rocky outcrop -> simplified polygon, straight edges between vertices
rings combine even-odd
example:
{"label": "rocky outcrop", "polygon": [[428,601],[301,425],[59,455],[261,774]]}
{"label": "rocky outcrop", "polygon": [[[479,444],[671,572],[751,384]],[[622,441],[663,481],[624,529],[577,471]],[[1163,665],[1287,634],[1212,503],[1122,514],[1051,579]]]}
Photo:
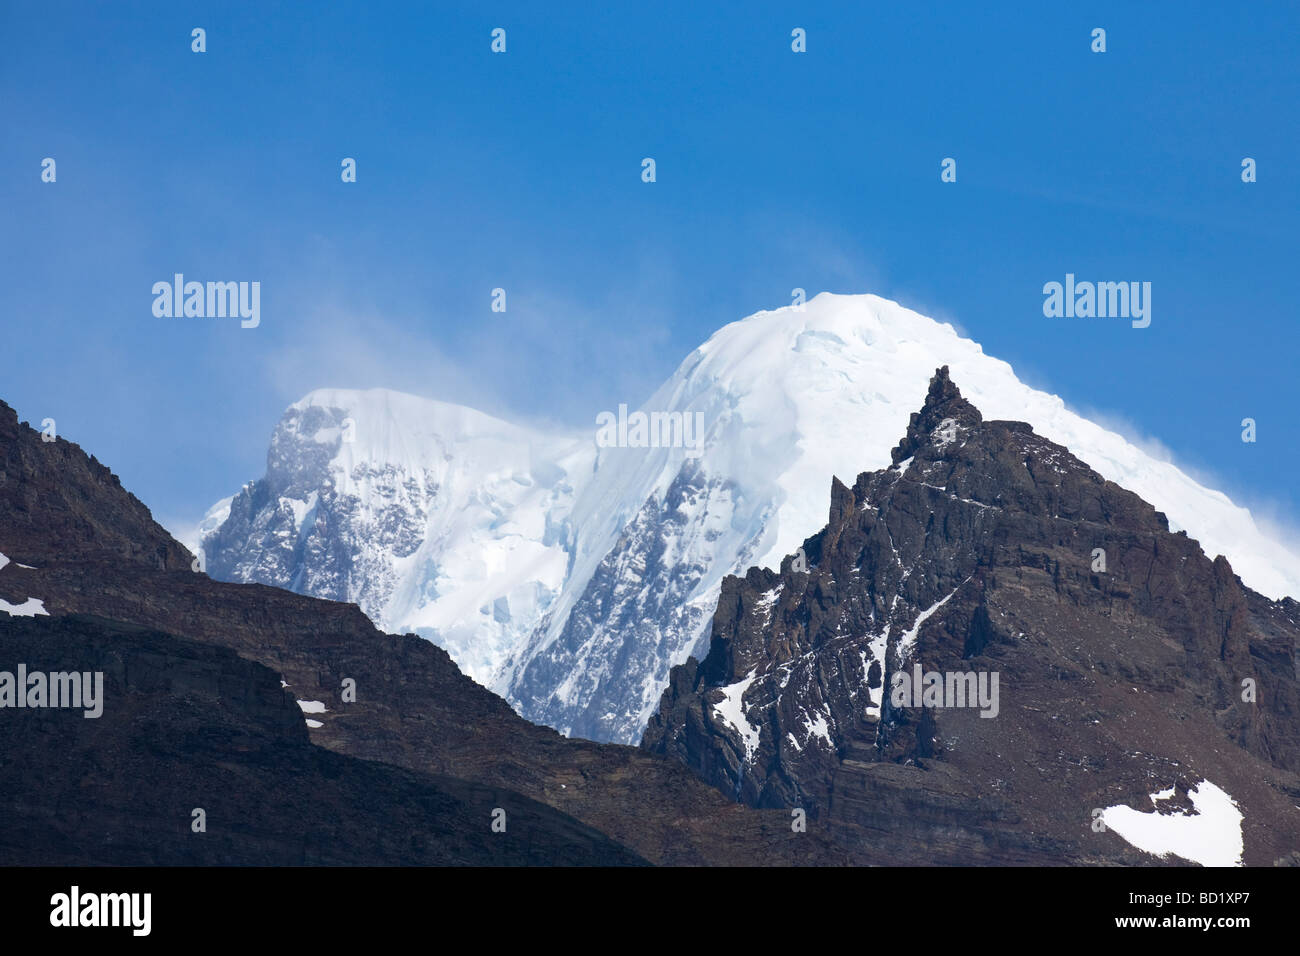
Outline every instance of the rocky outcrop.
{"label": "rocky outcrop", "polygon": [[[0,551],[18,562],[37,564],[43,561],[117,563],[149,570],[190,569],[193,556],[154,521],[147,508],[122,487],[116,475],[73,443],[57,437],[50,441],[19,421],[14,410],[0,401],[0,515],[5,529]],[[31,481],[37,472],[48,477],[45,481]]]}
{"label": "rocky outcrop", "polygon": [[[1296,656],[1300,641],[1300,604],[1270,601],[1244,587],[1223,557],[1212,560],[1184,533],[1171,533],[1164,515],[1018,421],[987,421],[962,397],[944,367],[937,372],[888,469],[860,475],[852,487],[833,481],[828,523],[775,573],[757,568],[724,582],[707,655],[675,669],[641,747],[683,761],[729,796],[753,807],[801,807],[846,846],[871,846],[901,862],[1140,862],[1153,860],[1110,831],[1093,829],[1096,811],[1122,803],[1150,812],[1150,794],[1173,787],[1181,794],[1204,778],[1229,792],[1244,812],[1245,862],[1268,865],[1300,844],[1300,719]],[[949,695],[920,698],[929,673],[939,674]],[[997,686],[996,700],[954,696]],[[916,699],[902,695],[918,682]]]}

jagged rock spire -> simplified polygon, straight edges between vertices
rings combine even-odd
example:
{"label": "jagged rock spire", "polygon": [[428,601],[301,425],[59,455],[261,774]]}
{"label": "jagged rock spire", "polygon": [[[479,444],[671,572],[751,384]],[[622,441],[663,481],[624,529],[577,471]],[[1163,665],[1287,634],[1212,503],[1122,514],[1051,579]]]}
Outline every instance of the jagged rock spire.
{"label": "jagged rock spire", "polygon": [[979,424],[983,420],[980,411],[964,398],[949,376],[949,369],[946,365],[936,370],[930,382],[927,396],[920,412],[912,413],[906,435],[891,453],[892,462],[896,464],[913,456],[919,448],[927,442],[934,430],[947,420],[952,420],[959,426],[966,427]]}

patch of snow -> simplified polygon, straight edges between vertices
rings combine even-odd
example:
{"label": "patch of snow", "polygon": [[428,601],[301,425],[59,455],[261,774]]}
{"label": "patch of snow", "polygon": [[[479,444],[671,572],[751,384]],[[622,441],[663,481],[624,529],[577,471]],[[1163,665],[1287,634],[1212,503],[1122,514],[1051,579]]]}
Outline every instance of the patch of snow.
{"label": "patch of snow", "polygon": [[904,663],[910,658],[922,626],[932,615],[945,605],[970,578],[969,577],[945,597],[929,608],[921,612],[917,617],[913,625],[900,639],[897,646],[899,664]]}
{"label": "patch of snow", "polygon": [[764,626],[770,623],[774,606],[784,585],[779,585],[761,595],[755,603],[754,609],[764,614]]}
{"label": "patch of snow", "polygon": [[319,701],[312,701],[298,700],[297,702],[304,713],[320,713],[328,711],[325,704]]}
{"label": "patch of snow", "polygon": [[19,617],[30,616],[48,616],[48,612],[44,609],[43,601],[29,597],[22,605],[14,605],[0,598],[0,612]]}
{"label": "patch of snow", "polygon": [[723,700],[713,705],[714,711],[721,720],[739,734],[744,745],[746,762],[750,760],[757,749],[761,738],[761,728],[755,726],[750,723],[744,713],[743,695],[756,678],[756,673],[751,671],[745,679],[721,688]]}
{"label": "patch of snow", "polygon": [[[1163,858],[1172,855],[1206,866],[1240,866],[1244,847],[1242,832],[1243,815],[1235,801],[1224,791],[1206,779],[1188,792],[1195,812],[1167,814],[1156,811],[1144,813],[1123,805],[1106,808],[1101,816],[1104,824],[1137,849]],[[1151,795],[1152,802],[1167,799],[1174,793],[1172,788]]]}
{"label": "patch of snow", "polygon": [[804,723],[805,739],[817,738],[823,741],[829,748],[833,748],[833,743],[826,717],[822,712],[818,711],[814,719],[806,719]]}
{"label": "patch of snow", "polygon": [[876,688],[868,688],[870,704],[866,709],[867,716],[879,719],[883,701],[884,689],[885,654],[887,645],[888,629],[887,627],[879,633],[871,637],[868,645],[871,658],[870,662],[863,656],[864,670],[864,681],[869,671],[871,660],[879,663],[881,670],[881,685]]}

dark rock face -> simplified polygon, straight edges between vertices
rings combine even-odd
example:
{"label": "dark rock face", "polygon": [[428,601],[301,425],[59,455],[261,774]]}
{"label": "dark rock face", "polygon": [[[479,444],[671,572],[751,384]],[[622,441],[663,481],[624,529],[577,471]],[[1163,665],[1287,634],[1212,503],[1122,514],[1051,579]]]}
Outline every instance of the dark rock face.
{"label": "dark rock face", "polygon": [[[101,619],[71,616],[20,620],[0,626],[0,669],[13,673],[19,661],[34,671],[103,673],[102,715],[88,720],[79,709],[2,710],[4,748],[0,753],[5,811],[0,837],[0,865],[526,865],[530,864],[627,865],[643,861],[598,832],[549,807],[510,792],[344,756],[310,744],[300,708],[274,672],[227,650]],[[504,832],[492,831],[493,810],[507,807]],[[195,832],[195,808],[203,810],[202,832]]]}
{"label": "dark rock face", "polygon": [[[833,481],[828,525],[775,573],[760,568],[724,582],[706,658],[676,668],[641,747],[682,760],[727,795],[753,807],[802,807],[846,847],[869,846],[899,862],[1152,862],[1114,833],[1093,830],[1093,809],[1125,804],[1149,813],[1149,795],[1173,785],[1180,799],[1203,778],[1228,791],[1244,813],[1244,862],[1268,865],[1300,845],[1300,686],[1297,682],[1300,604],[1270,601],[1244,587],[1223,558],[1210,559],[1184,534],[1171,534],[1164,516],[1020,422],[986,421],[940,369],[887,470],[860,475],[852,488]],[[895,680],[915,675],[920,671],[998,679],[998,706],[924,706],[894,695]],[[1242,685],[1254,681],[1253,701]]]}
{"label": "dark rock face", "polygon": [[[118,477],[76,445],[61,438],[47,442],[37,433],[19,422],[13,409],[0,401],[0,511],[5,529],[0,551],[16,562],[36,565],[48,558],[64,562],[95,561],[158,570],[189,569],[193,556],[153,520],[147,508],[122,488]],[[29,479],[38,471],[50,479],[39,483]]]}
{"label": "dark rock face", "polygon": [[[570,740],[521,718],[501,699],[462,674],[443,650],[419,637],[384,635],[355,606],[306,597],[267,586],[224,584],[191,570],[191,558],[110,475],[69,442],[46,443],[0,402],[0,457],[7,471],[0,489],[0,551],[12,560],[0,570],[0,598],[16,604],[38,597],[53,620],[0,616],[0,648],[27,648],[34,629],[64,626],[70,614],[112,621],[114,651],[154,662],[160,678],[201,647],[211,667],[275,678],[255,693],[227,689],[253,677],[203,677],[210,687],[204,700],[186,702],[166,687],[149,697],[152,724],[115,728],[108,746],[121,753],[155,752],[135,765],[144,779],[201,780],[210,791],[243,794],[222,813],[247,825],[211,856],[197,857],[187,831],[192,790],[161,788],[157,803],[135,809],[130,800],[142,788],[135,775],[112,777],[112,786],[95,788],[83,770],[100,766],[81,736],[106,723],[75,717],[73,729],[59,725],[73,756],[59,757],[11,721],[13,710],[0,710],[0,754],[15,754],[0,770],[0,787],[23,798],[0,796],[0,819],[18,811],[40,823],[38,799],[67,815],[7,844],[7,863],[289,861],[293,862],[636,862],[701,865],[840,864],[873,857],[837,849],[815,826],[794,833],[789,811],[739,808],[677,762],[629,747]],[[375,834],[376,851],[366,856],[350,842],[334,856],[297,817],[274,815],[280,789],[302,800],[323,786],[334,827]],[[130,844],[131,852],[73,845],[73,819]],[[472,835],[440,825],[420,807],[454,798],[450,819],[470,821]],[[308,743],[293,698],[324,703]],[[107,637],[82,624],[64,634],[100,654]],[[507,810],[507,834],[491,834],[486,813],[497,806]],[[250,755],[230,750],[229,740],[273,740]],[[355,702],[343,700],[344,680],[355,681]],[[385,830],[381,818],[389,809],[395,822]],[[498,842],[475,843],[479,831]],[[567,857],[555,841],[573,843]]]}

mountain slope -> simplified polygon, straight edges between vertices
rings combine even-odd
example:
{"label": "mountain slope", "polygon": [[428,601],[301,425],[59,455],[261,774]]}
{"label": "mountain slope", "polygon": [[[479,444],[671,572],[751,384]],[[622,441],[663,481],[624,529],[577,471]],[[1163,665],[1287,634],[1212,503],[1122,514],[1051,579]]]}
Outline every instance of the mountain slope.
{"label": "mountain slope", "polygon": [[505,654],[527,634],[560,587],[566,571],[564,515],[574,493],[568,472],[583,469],[583,452],[572,439],[519,428],[467,408],[386,391],[317,390],[287,409],[271,440],[266,475],[213,508],[200,526],[207,573],[222,580],[264,583],[327,599],[357,603],[381,627],[418,633],[448,649],[467,673],[488,685]]}
{"label": "mountain slope", "polygon": [[949,365],[990,415],[1026,419],[1043,434],[1076,449],[1107,477],[1152,501],[1214,553],[1227,554],[1252,586],[1271,596],[1300,592],[1300,560],[1256,530],[1248,512],[1116,436],[1068,411],[1060,400],[1018,383],[1010,367],[940,324],[873,296],[840,297],[821,294],[805,306],[758,314],[718,331],[643,407],[704,413],[707,437],[701,455],[688,459],[684,449],[601,448],[595,476],[575,502],[571,520],[577,530],[572,572],[543,625],[507,665],[507,695],[527,717],[594,739],[632,739],[653,710],[670,668],[702,645],[723,578],[752,566],[777,567],[821,521],[825,489],[833,476],[889,464],[889,451],[924,395],[924,383],[935,366]]}
{"label": "mountain slope", "polygon": [[[221,578],[265,581],[312,593],[358,600],[366,612],[389,628],[415,630],[441,643],[475,677],[508,698],[521,714],[574,735],[600,740],[637,741],[672,669],[696,648],[703,655],[722,579],[754,565],[774,568],[822,523],[825,490],[832,477],[888,465],[891,447],[922,399],[930,370],[947,364],[975,402],[993,417],[1021,419],[1090,462],[1100,474],[1150,501],[1212,554],[1225,554],[1248,585],[1271,598],[1300,593],[1300,558],[1259,531],[1248,512],[1114,434],[1067,410],[1060,399],[1020,384],[1009,366],[940,323],[877,297],[821,294],[804,307],[762,312],[721,329],[688,358],[642,409],[704,415],[703,448],[594,447],[594,431],[572,445],[562,437],[504,439],[543,447],[544,468],[518,466],[528,491],[503,495],[515,472],[500,468],[482,483],[490,503],[472,534],[451,530],[411,503],[393,520],[412,531],[399,548],[358,524],[349,532],[316,531],[317,551],[353,561],[357,570],[345,595],[334,578],[296,577],[267,555],[285,551],[305,523],[284,518],[289,511],[309,515],[310,494],[329,496],[322,478],[304,484],[290,504],[257,494],[205,547],[215,551],[209,567]],[[411,547],[430,557],[419,569],[407,563],[400,603],[378,600]],[[281,471],[279,445],[304,462],[318,451],[276,441],[266,481]],[[496,562],[492,573],[448,571],[474,566],[483,549],[519,557]],[[376,446],[373,460],[355,454],[349,467],[386,469],[391,453]],[[288,528],[278,541],[246,533],[248,526]],[[364,400],[336,392],[339,418]],[[394,414],[391,427],[413,437],[419,425]],[[494,521],[516,536],[503,544]],[[296,405],[285,417],[291,426],[301,412]],[[458,446],[442,442],[454,458]]]}
{"label": "mountain slope", "polygon": [[[1269,865],[1300,846],[1300,680],[1300,603],[1274,602],[1242,586],[1224,557],[1210,559],[1187,534],[1170,532],[1166,517],[1021,421],[986,420],[960,393],[942,368],[884,470],[862,473],[851,488],[833,481],[828,523],[802,544],[806,568],[787,557],[779,573],[758,567],[723,582],[708,654],[676,668],[641,746],[685,761],[720,790],[754,807],[803,807],[848,846],[866,841],[907,854],[922,844],[937,862],[1150,862],[1122,836],[1123,808],[1162,814],[1196,822],[1195,800],[1221,788],[1232,813],[1245,818],[1221,831],[1247,865]],[[1097,831],[1097,813],[1116,828]]]}
{"label": "mountain slope", "polygon": [[[789,813],[738,808],[679,763],[628,747],[571,740],[521,719],[508,704],[459,671],[446,652],[425,639],[380,633],[355,605],[317,599],[266,586],[223,583],[191,570],[191,557],[109,473],[64,438],[48,444],[0,401],[0,553],[0,601],[17,607],[38,598],[48,618],[13,617],[0,606],[0,655],[34,664],[44,635],[60,637],[60,654],[76,655],[76,641],[163,678],[146,688],[141,704],[156,718],[151,725],[77,719],[68,746],[84,755],[81,724],[113,728],[113,748],[151,751],[148,772],[166,778],[168,798],[184,799],[178,780],[204,778],[218,791],[240,773],[261,773],[241,810],[254,818],[282,787],[297,799],[324,777],[355,773],[362,785],[330,784],[330,803],[343,825],[403,830],[399,844],[386,829],[374,852],[394,862],[465,862],[456,849],[486,849],[466,834],[447,835],[445,846],[415,846],[410,831],[445,835],[444,826],[421,816],[421,807],[443,801],[452,825],[465,818],[489,823],[480,812],[483,800],[499,800],[510,822],[477,862],[536,862],[543,851],[558,861],[711,865],[834,864],[881,861],[867,849],[850,854],[831,846],[822,833],[791,831]],[[78,818],[112,821],[120,834],[136,826],[117,792],[84,787],[78,774],[90,757],[66,763],[35,734],[0,747],[21,757],[4,811],[47,822],[33,794],[48,769],[52,786],[39,790],[39,799],[65,813],[63,835]],[[279,733],[287,712],[299,730],[271,755],[241,757],[236,733]],[[166,674],[183,675],[186,666],[167,663],[217,648],[237,654],[209,655],[198,679],[177,677],[182,689],[199,685],[194,700],[167,687]],[[249,688],[271,676],[285,682],[268,709],[266,692]],[[146,855],[93,855],[88,849],[80,860],[145,862]],[[67,620],[80,614],[108,623],[111,640],[93,626]],[[159,837],[160,862],[186,850]],[[310,706],[304,743],[294,698]],[[203,746],[191,751],[167,736],[174,731],[182,742],[197,734]],[[51,848],[20,842],[15,853],[38,854]],[[364,783],[385,780],[384,790],[367,799]],[[246,828],[233,838],[245,850],[255,846]],[[141,806],[139,826],[148,830],[152,809]],[[388,769],[355,768],[354,760],[386,764]],[[293,862],[272,846],[266,861]],[[389,799],[401,804],[384,825]],[[213,669],[239,678],[218,681]]]}
{"label": "mountain slope", "polygon": [[[12,672],[16,661],[47,672],[102,672],[102,715],[89,721],[77,710],[29,709],[7,711],[0,732],[0,761],[5,825],[0,830],[0,865],[625,865],[645,862],[600,833],[549,807],[506,790],[341,755],[310,743],[302,712],[273,671],[224,649],[102,619],[73,616],[12,620],[0,616],[0,670]],[[506,833],[491,830],[493,810],[510,807]],[[197,832],[195,808],[204,812]],[[510,839],[511,828],[528,839]]]}

